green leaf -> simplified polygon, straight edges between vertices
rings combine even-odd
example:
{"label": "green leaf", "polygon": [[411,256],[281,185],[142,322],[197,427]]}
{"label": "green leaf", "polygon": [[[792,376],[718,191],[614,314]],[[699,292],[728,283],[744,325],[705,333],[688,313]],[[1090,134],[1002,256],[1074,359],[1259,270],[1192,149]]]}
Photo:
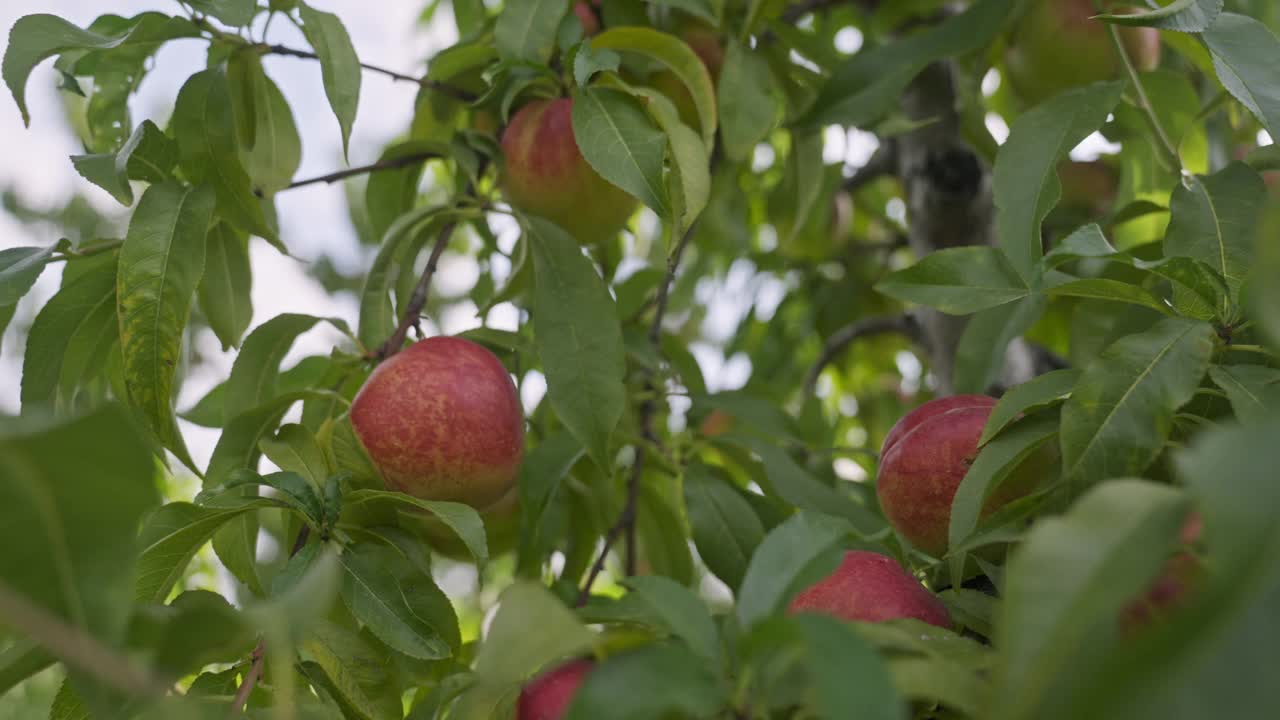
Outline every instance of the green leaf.
{"label": "green leaf", "polygon": [[1045,269],[1052,269],[1064,263],[1086,258],[1103,258],[1117,255],[1119,251],[1107,240],[1100,227],[1095,222],[1079,228],[1063,239],[1043,257],[1043,265]]}
{"label": "green leaf", "polygon": [[249,25],[257,11],[255,0],[187,0],[190,5],[199,12],[209,15],[232,27],[243,27]]}
{"label": "green leaf", "polygon": [[1047,297],[1036,293],[1014,302],[980,311],[974,314],[965,325],[955,352],[952,382],[956,393],[984,393],[996,383],[1005,366],[1009,344],[1028,330],[1040,320],[1047,306]]}
{"label": "green leaf", "polygon": [[1147,331],[1120,338],[1087,367],[1062,411],[1061,440],[1064,478],[1079,488],[1112,477],[1140,473],[1157,457],[1170,433],[1175,412],[1192,398],[1208,368],[1214,348],[1214,330],[1208,323],[1168,317]]}
{"label": "green leaf", "polygon": [[[67,283],[49,300],[36,316],[27,338],[21,385],[21,401],[24,414],[37,407],[51,405],[55,400],[64,365],[77,358],[70,357],[70,348],[81,346],[82,338],[97,338],[105,335],[111,343],[117,338],[119,325],[116,315],[116,259],[113,254],[81,261],[87,264],[81,275]],[[86,364],[102,359],[91,354],[83,360]]]}
{"label": "green leaf", "polygon": [[596,638],[546,587],[534,582],[518,581],[503,591],[485,641],[479,648],[475,664],[478,682],[502,690],[523,682],[527,677],[550,663],[589,650]]}
{"label": "green leaf", "polygon": [[1224,4],[1223,0],[1177,0],[1163,7],[1130,14],[1104,14],[1096,16],[1096,19],[1118,25],[1155,27],[1160,29],[1192,33],[1203,32],[1212,25],[1222,11]]}
{"label": "green leaf", "polygon": [[1167,315],[1172,314],[1169,304],[1145,288],[1127,282],[1105,278],[1090,278],[1079,280],[1073,280],[1059,284],[1052,285],[1045,290],[1050,297],[1069,297],[1088,298],[1127,303],[1147,307]]}
{"label": "green leaf", "polygon": [[1260,176],[1245,164],[1237,162],[1215,174],[1202,179],[1194,178],[1174,189],[1171,201],[1171,218],[1164,244],[1165,257],[1189,257],[1203,262],[1222,275],[1231,291],[1230,303],[1238,297],[1240,286],[1254,261],[1254,231],[1267,196],[1267,190]]}
{"label": "green leaf", "polygon": [[[767,535],[752,557],[738,594],[737,617],[742,626],[748,627],[775,613],[802,579],[809,579],[815,565],[826,564],[830,554],[853,530],[845,520],[817,513],[799,512],[777,527]],[[834,568],[836,563],[829,563],[828,572]]]}
{"label": "green leaf", "polygon": [[[279,394],[295,392],[316,386],[333,367],[332,357],[321,355],[313,355],[302,359],[293,367],[280,373],[276,384]],[[212,389],[191,408],[182,414],[183,418],[203,427],[214,428],[222,428],[226,420],[223,411],[227,380]]]}
{"label": "green leaf", "polygon": [[704,144],[708,147],[713,145],[717,120],[716,89],[708,70],[697,54],[685,42],[672,35],[649,27],[613,27],[591,39],[591,45],[595,50],[608,49],[637,54],[654,61],[668,70],[678,78],[688,91],[699,118],[698,130]]}
{"label": "green leaf", "polygon": [[520,576],[535,576],[539,573],[544,557],[550,553],[550,544],[556,541],[555,533],[547,518],[562,481],[585,452],[580,442],[567,432],[561,432],[544,439],[525,455],[517,485],[521,518],[517,569]]}
{"label": "green leaf", "polygon": [[391,551],[379,545],[359,544],[348,547],[338,558],[344,570],[341,589],[341,595],[352,615],[365,624],[374,635],[391,647],[413,658],[433,660],[449,657],[459,644],[457,622],[448,599],[428,576],[414,570],[408,575],[397,572],[397,568],[408,565]]}
{"label": "green leaf", "polygon": [[[1204,262],[1186,257],[1173,257],[1155,261],[1133,260],[1133,266],[1174,283],[1174,305],[1188,316],[1195,307],[1208,309],[1217,308],[1227,309],[1232,303],[1232,293],[1223,277],[1214,269]],[[1205,316],[1212,317],[1214,313],[1208,312]]]}
{"label": "green leaf", "polygon": [[928,305],[950,314],[968,314],[1017,300],[1028,295],[1029,289],[1002,251],[996,248],[981,246],[941,249],[927,255],[911,267],[892,273],[875,285],[875,290],[900,300]]}
{"label": "green leaf", "polygon": [[666,577],[655,575],[629,578],[626,583],[632,590],[632,594],[647,606],[665,625],[675,637],[679,638],[697,655],[713,667],[718,667],[721,660],[721,646],[716,626],[705,604],[694,592]]}
{"label": "green leaf", "polygon": [[152,185],[143,195],[134,214],[120,252],[117,282],[117,304],[125,381],[131,405],[138,409],[157,439],[189,467],[195,469],[175,420],[172,401],[173,384],[190,307],[204,269],[206,237],[214,210],[214,194],[206,187],[191,189],[171,184]]}
{"label": "green leaf", "polygon": [[206,266],[197,292],[201,309],[225,349],[240,346],[240,340],[251,321],[253,313],[251,294],[252,279],[247,237],[226,223],[217,223],[209,232],[206,244]]}
{"label": "green leaf", "polygon": [[[725,61],[717,87],[717,97],[720,113],[720,129],[722,142],[726,156],[735,161],[742,161],[749,157],[758,143],[767,137],[779,121],[782,109],[775,87],[773,74],[765,58],[760,54],[751,51],[738,42],[732,40],[727,44]],[[811,174],[814,168],[806,168]]]}
{"label": "green leaf", "polygon": [[1010,559],[997,635],[1001,652],[996,681],[994,718],[1044,718],[1057,704],[1071,697],[1073,673],[1097,660],[1098,654],[1106,651],[1122,608],[1154,580],[1178,532],[1189,505],[1188,497],[1173,488],[1141,480],[1123,479],[1101,484],[1082,497],[1065,516],[1040,520]]}
{"label": "green leaf", "polygon": [[981,0],[964,12],[924,30],[875,48],[866,49],[836,67],[822,87],[814,104],[799,122],[801,126],[813,128],[832,124],[870,126],[895,107],[908,84],[929,64],[946,57],[968,54],[985,46],[1000,32],[1014,4],[1013,0]]}
{"label": "green leaf", "polygon": [[1065,92],[1021,115],[1012,125],[1007,142],[999,148],[993,172],[993,187],[999,243],[1015,271],[1028,283],[1037,283],[1036,267],[1042,252],[1041,224],[1061,196],[1061,184],[1055,171],[1061,158],[1088,135],[1099,128],[1119,102],[1125,84],[1116,82],[1095,84]]}
{"label": "green leaf", "polygon": [[872,646],[850,625],[835,618],[812,614],[802,614],[792,620],[802,640],[804,659],[811,675],[813,707],[822,718],[856,718],[870,720],[900,720],[906,717],[906,706],[895,687],[884,661]]}
{"label": "green leaf", "polygon": [[[967,470],[952,499],[948,537],[949,548],[961,548],[977,528],[985,501],[1015,469],[1059,433],[1059,413],[1050,411],[1035,414],[1018,421],[982,448]],[[961,578],[964,567],[964,553],[954,552],[950,556],[952,578]]]}
{"label": "green leaf", "polygon": [[473,507],[455,502],[423,500],[400,492],[360,489],[351,492],[344,496],[344,504],[349,507],[356,507],[364,503],[383,502],[401,505],[410,512],[426,511],[439,520],[453,531],[468,549],[477,565],[482,566],[488,562],[487,541],[482,520]]}
{"label": "green leaf", "polygon": [[857,532],[866,537],[884,529],[884,522],[872,511],[840,490],[823,483],[801,466],[783,449],[777,445],[774,438],[753,437],[731,432],[721,436],[718,440],[744,448],[759,457],[769,481],[764,490],[798,508],[842,517],[849,521]]}
{"label": "green leaf", "polygon": [[381,247],[368,272],[361,293],[358,339],[366,347],[377,348],[391,335],[399,320],[392,305],[390,295],[398,277],[402,275],[405,269],[413,266],[419,251],[432,232],[437,231],[447,212],[446,207],[428,206],[410,210],[395,220],[383,235]]}
{"label": "green leaf", "polygon": [[345,158],[348,152],[350,135],[358,109],[362,77],[360,62],[345,26],[335,14],[314,9],[304,2],[299,2],[299,8],[304,34],[320,59],[324,87],[331,107],[340,125]]}
{"label": "green leaf", "polygon": [[686,470],[683,485],[686,510],[695,545],[702,560],[712,572],[734,590],[740,587],[751,557],[765,535],[763,524],[749,503],[725,482],[713,477],[702,464],[693,464]]}
{"label": "green leaf", "polygon": [[508,61],[527,61],[543,65],[549,61],[555,45],[557,30],[569,7],[569,0],[509,0],[504,6],[494,28],[494,41],[500,57]]}
{"label": "green leaf", "polygon": [[591,45],[583,43],[579,46],[573,54],[573,69],[574,81],[581,86],[587,85],[593,76],[601,72],[618,71],[621,61],[621,56],[617,53],[610,50],[594,50]]}
{"label": "green leaf", "polygon": [[1259,119],[1273,137],[1280,137],[1280,87],[1275,83],[1271,65],[1265,60],[1280,55],[1280,40],[1266,25],[1248,16],[1223,11],[1202,37],[1210,51],[1215,69],[1224,87]]}
{"label": "green leaf", "polygon": [[789,231],[779,241],[783,247],[792,246],[807,224],[804,220],[818,212],[817,208],[822,197],[824,181],[823,169],[823,137],[821,133],[793,131],[791,151],[787,159],[784,181],[780,189],[786,197],[788,207],[794,209],[794,218]]}
{"label": "green leaf", "polygon": [[[150,448],[128,412],[113,403],[82,417],[55,425],[6,426],[0,436],[0,541],[7,550],[0,554],[0,589],[15,600],[38,606],[61,625],[15,627],[38,642],[50,640],[49,633],[83,632],[110,648],[123,642],[130,611],[137,557],[136,531],[144,514],[159,503]],[[64,649],[78,645],[73,635],[58,644]],[[93,689],[93,684],[75,679],[78,690]],[[82,657],[72,667],[84,668]]]}
{"label": "green leaf", "polygon": [[7,306],[0,306],[0,350],[3,346],[2,343],[5,331],[15,315],[16,309],[16,305],[9,305]]}
{"label": "green leaf", "polygon": [[533,302],[534,345],[547,378],[547,396],[557,415],[602,469],[611,467],[610,438],[626,406],[624,385],[625,361],[621,329],[608,288],[590,261],[583,256],[576,241],[555,225],[537,218],[530,218],[529,235],[536,277]]}
{"label": "green leaf", "polygon": [[0,306],[16,304],[32,287],[43,271],[54,249],[53,245],[48,247],[17,247],[0,250]]}
{"label": "green leaf", "polygon": [[[263,70],[259,56],[251,52],[241,52],[233,57],[232,62],[245,57],[241,73],[229,73],[231,96],[249,98],[251,115],[241,121],[241,159],[257,195],[269,197],[289,186],[300,164],[302,149],[301,142],[292,109],[276,84]],[[251,133],[246,138],[245,130]]]}
{"label": "green leaf", "polygon": [[688,651],[674,645],[648,645],[616,655],[592,670],[572,696],[565,720],[639,720],[664,717],[714,717],[722,708],[727,699],[718,679],[704,660]]}
{"label": "green leaf", "polygon": [[[427,159],[422,159],[400,168],[375,173],[370,176],[365,193],[365,205],[373,237],[385,243],[390,242],[388,231],[394,224],[396,220],[412,209],[418,196],[418,188]],[[379,163],[433,152],[442,157],[447,155],[447,149],[437,143],[415,140],[388,146],[379,158]]]}
{"label": "green leaf", "polygon": [[162,602],[180,578],[197,551],[207,543],[218,529],[231,520],[250,510],[252,506],[225,509],[204,507],[184,502],[174,502],[162,506],[146,518],[139,535],[140,551],[134,597],[141,602]]}
{"label": "green leaf", "polygon": [[175,142],[149,120],[145,120],[134,131],[117,153],[72,156],[71,161],[81,176],[110,193],[117,201],[127,206],[132,205],[134,198],[130,178],[155,183],[172,179],[172,170],[177,165],[179,151]]}
{"label": "green leaf", "polygon": [[[305,664],[315,666],[323,675],[324,684],[344,709],[344,716],[368,720],[380,720],[404,715],[397,693],[387,694],[393,670],[390,660],[359,635],[334,623],[321,621],[300,646],[300,656]],[[309,667],[307,675],[315,677]]]}
{"label": "green leaf", "polygon": [[268,224],[263,208],[252,192],[250,180],[241,162],[229,86],[226,76],[220,70],[210,69],[191,76],[179,91],[174,108],[172,123],[181,157],[181,165],[187,177],[195,184],[208,184],[216,192],[218,217],[243,230],[258,235],[283,250],[277,235]]}
{"label": "green leaf", "polygon": [[225,485],[208,489],[198,495],[196,501],[206,506],[219,507],[228,502],[233,507],[240,507],[242,499],[227,497],[236,494],[225,491],[253,486],[273,489],[271,499],[280,501],[282,507],[291,508],[314,527],[320,527],[325,515],[321,499],[317,489],[303,477],[294,472],[280,472],[263,475],[247,469],[235,473]]}
{"label": "green leaf", "polygon": [[322,318],[309,315],[286,313],[277,316],[259,325],[246,339],[234,362],[223,399],[224,417],[229,420],[262,405],[278,395],[277,385],[281,362],[299,336],[314,327]]}
{"label": "green leaf", "polygon": [[25,99],[25,89],[30,73],[44,59],[68,50],[93,49],[107,49],[119,46],[128,39],[128,34],[111,37],[81,29],[58,17],[48,14],[33,14],[19,18],[10,31],[9,40],[0,71],[18,106],[25,125],[29,126],[30,118]]}
{"label": "green leaf", "polygon": [[1068,397],[1080,378],[1081,370],[1069,368],[1049,372],[1011,388],[1002,396],[992,410],[979,441],[980,446],[988,443],[1019,417],[1026,413],[1044,408]]}
{"label": "green leaf", "polygon": [[1264,421],[1280,408],[1280,370],[1264,366],[1250,365],[1237,365],[1227,366],[1215,365],[1209,369],[1211,380],[1226,392],[1236,417],[1243,423],[1255,423]]}
{"label": "green leaf", "polygon": [[575,95],[572,110],[572,121],[575,140],[588,164],[606,180],[636,197],[664,218],[672,214],[663,179],[667,137],[654,126],[636,100],[622,91],[595,87],[581,88]]}
{"label": "green leaf", "polygon": [[316,489],[323,488],[332,471],[324,452],[314,434],[305,426],[298,424],[288,424],[281,427],[273,438],[264,438],[259,444],[264,453],[269,459],[283,470],[295,473],[303,477]]}
{"label": "green leaf", "polygon": [[683,584],[692,584],[695,579],[693,561],[686,524],[674,504],[672,490],[660,488],[655,478],[644,483],[639,492],[636,526],[638,541],[642,555],[655,574],[665,576]]}
{"label": "green leaf", "polygon": [[679,233],[687,232],[706,207],[710,197],[711,181],[708,150],[696,132],[678,122],[664,127],[666,132],[673,164],[669,186],[669,193],[679,208]]}
{"label": "green leaf", "polygon": [[317,626],[333,613],[342,578],[342,568],[336,552],[327,544],[308,544],[290,559],[273,584],[271,597],[268,601],[253,603],[245,611],[266,636],[267,648],[270,652],[274,639],[276,647],[289,646],[305,637],[310,629]]}
{"label": "green leaf", "polygon": [[257,639],[243,616],[222,596],[206,590],[194,590],[181,593],[166,606],[146,605],[135,615],[130,630],[131,645],[145,647],[150,651],[154,667],[167,679],[175,681],[210,664],[234,663],[251,652]]}
{"label": "green leaf", "polygon": [[37,645],[25,640],[16,640],[0,652],[0,696],[28,678],[42,671],[55,663],[55,659]]}

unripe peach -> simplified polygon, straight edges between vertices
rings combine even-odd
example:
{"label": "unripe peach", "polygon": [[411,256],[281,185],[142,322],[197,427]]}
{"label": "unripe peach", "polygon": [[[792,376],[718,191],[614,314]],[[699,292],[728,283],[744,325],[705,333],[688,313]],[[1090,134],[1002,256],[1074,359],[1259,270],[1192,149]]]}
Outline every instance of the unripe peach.
{"label": "unripe peach", "polygon": [[576,692],[589,673],[594,669],[594,664],[591,660],[579,659],[561,665],[545,673],[528,684],[521,691],[517,705],[517,720],[561,720],[565,715]]}
{"label": "unripe peach", "polygon": [[[885,515],[893,527],[916,548],[939,557],[947,551],[951,505],[957,489],[978,453],[978,442],[996,399],[979,395],[959,395],[934,400],[908,413],[889,432],[882,450],[877,481],[877,495]],[[983,509],[983,517],[1035,488],[1051,455],[1048,451],[1040,451],[1027,460],[988,497]]]}
{"label": "unripe peach", "polygon": [[476,508],[490,507],[512,489],[518,474],[523,452],[523,413],[515,386],[503,365],[490,351],[468,340],[451,337],[435,337],[420,341],[379,364],[353,401],[350,416],[355,433],[390,488],[423,499],[463,502]]}
{"label": "unripe peach", "polygon": [[788,607],[790,612],[821,612],[849,621],[879,622],[901,618],[913,618],[941,627],[951,627],[951,620],[945,605],[891,558],[878,553],[866,551],[848,551],[838,568],[826,578],[796,595]]}
{"label": "unripe peach", "polygon": [[551,221],[567,231],[582,243],[593,243],[615,235],[634,212],[638,204],[635,198],[603,178],[590,166],[582,155],[575,140],[572,123],[572,100],[562,98],[551,100],[534,100],[515,113],[502,136],[501,145],[505,161],[502,183],[506,198],[518,209]]}
{"label": "unripe peach", "polygon": [[[1099,13],[1091,0],[1032,0],[1030,6],[1015,27],[1006,51],[1006,75],[1017,94],[1029,104],[1037,104],[1069,88],[1119,77],[1123,67],[1110,37],[1107,23],[1092,18]],[[1159,65],[1161,50],[1159,31],[1152,27],[1125,27],[1119,28],[1122,44],[1138,71],[1151,71]],[[1115,12],[1133,12],[1133,7],[1115,7]]]}

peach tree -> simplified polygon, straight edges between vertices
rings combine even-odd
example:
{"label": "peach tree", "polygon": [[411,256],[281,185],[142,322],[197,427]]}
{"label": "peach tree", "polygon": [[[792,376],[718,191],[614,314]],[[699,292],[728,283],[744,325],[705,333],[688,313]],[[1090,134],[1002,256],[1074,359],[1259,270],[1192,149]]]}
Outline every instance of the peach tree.
{"label": "peach tree", "polygon": [[[105,13],[84,28],[48,13],[22,16],[9,32],[1,75],[27,124],[26,88],[36,66],[51,59],[83,153],[58,158],[128,211],[118,232],[0,250],[0,323],[22,346],[18,415],[0,418],[0,700],[43,678],[55,678],[49,718],[547,718],[1267,718],[1280,700],[1280,265],[1280,207],[1270,183],[1280,158],[1268,139],[1280,133],[1280,11],[1268,0],[1178,0],[1127,7],[1089,0],[603,0],[431,1],[421,22],[456,26],[457,41],[406,72],[364,63],[340,16],[304,0],[189,0],[129,17]],[[277,196],[318,183],[343,183],[367,264],[351,278],[320,262],[306,269],[331,292],[359,298],[353,315],[254,313],[255,245],[289,256],[303,228],[280,223]],[[299,123],[333,123],[346,152],[368,74],[390,76],[413,102],[412,121],[375,161],[302,177]],[[206,47],[164,116],[140,117],[130,100],[167,43]],[[205,332],[235,355],[229,373],[196,405],[177,407],[177,391],[201,362],[192,339]],[[297,116],[269,71],[279,62],[311,64],[334,117]],[[444,256],[469,260],[479,272],[460,296],[438,291]],[[285,363],[299,337],[323,326],[338,339],[330,351]],[[470,309],[471,329],[444,337],[441,314]],[[187,442],[196,425],[219,436],[206,460]],[[24,300],[43,273],[58,282],[47,301]]]}

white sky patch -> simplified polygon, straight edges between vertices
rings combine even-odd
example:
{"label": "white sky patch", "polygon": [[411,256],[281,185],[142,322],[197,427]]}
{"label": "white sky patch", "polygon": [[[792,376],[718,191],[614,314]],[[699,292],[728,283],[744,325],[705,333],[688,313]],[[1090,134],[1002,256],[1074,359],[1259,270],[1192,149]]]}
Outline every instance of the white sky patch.
{"label": "white sky patch", "polygon": [[539,370],[529,370],[525,375],[519,387],[522,404],[526,414],[531,414],[537,407],[545,395],[547,387],[545,377]]}
{"label": "white sky patch", "polygon": [[833,43],[836,50],[841,53],[850,54],[856,53],[862,48],[864,41],[864,36],[858,28],[850,26],[841,29],[836,33],[833,39]]}
{"label": "white sky patch", "polygon": [[752,167],[753,171],[758,173],[768,169],[774,164],[775,158],[775,153],[772,147],[766,143],[760,143],[754,148],[752,159]]}
{"label": "white sky patch", "polygon": [[995,113],[987,113],[985,117],[985,125],[997,143],[1002,145],[1007,140],[1009,133],[1009,128],[1004,118]]}
{"label": "white sky patch", "polygon": [[848,136],[843,127],[836,125],[828,125],[823,132],[823,164],[831,164],[844,162],[847,152]]}
{"label": "white sky patch", "polygon": [[1256,136],[1256,142],[1259,147],[1270,145],[1273,143],[1273,139],[1269,132],[1265,130],[1259,130]]}
{"label": "white sky patch", "polygon": [[849,458],[841,457],[834,460],[832,464],[833,470],[837,477],[847,481],[858,482],[865,482],[868,477],[867,471],[855,461]]}
{"label": "white sky patch", "polygon": [[1002,79],[1000,74],[996,69],[992,68],[987,71],[981,82],[981,91],[984,97],[992,97],[1001,85]]}
{"label": "white sky patch", "polygon": [[1121,149],[1121,145],[1109,141],[1099,132],[1095,131],[1088,136],[1072,149],[1069,154],[1071,159],[1077,161],[1092,161],[1103,155],[1111,155],[1119,153]]}
{"label": "white sky patch", "polygon": [[860,168],[867,164],[879,146],[879,141],[874,134],[855,128],[848,129],[845,156],[845,163],[851,168]]}

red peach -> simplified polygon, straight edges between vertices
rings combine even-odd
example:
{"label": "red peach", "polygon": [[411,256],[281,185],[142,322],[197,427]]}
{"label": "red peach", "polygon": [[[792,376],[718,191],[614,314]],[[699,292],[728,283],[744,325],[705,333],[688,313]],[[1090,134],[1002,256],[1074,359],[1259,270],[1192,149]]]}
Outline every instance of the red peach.
{"label": "red peach", "polygon": [[838,568],[826,578],[796,595],[788,607],[790,612],[820,612],[850,621],[879,622],[901,618],[914,618],[943,628],[951,626],[950,616],[944,604],[891,558],[878,553],[866,551],[848,551]]}
{"label": "red peach", "polygon": [[517,720],[562,720],[577,690],[586,677],[594,668],[594,664],[591,660],[580,659],[571,661],[545,673],[528,684],[521,691],[517,705]]}
{"label": "red peach", "polygon": [[481,510],[495,504],[515,485],[523,453],[523,413],[515,386],[503,365],[490,351],[468,340],[451,337],[435,337],[420,341],[384,361],[372,373],[353,401],[350,416],[355,433],[390,488],[423,499],[463,502]]}

